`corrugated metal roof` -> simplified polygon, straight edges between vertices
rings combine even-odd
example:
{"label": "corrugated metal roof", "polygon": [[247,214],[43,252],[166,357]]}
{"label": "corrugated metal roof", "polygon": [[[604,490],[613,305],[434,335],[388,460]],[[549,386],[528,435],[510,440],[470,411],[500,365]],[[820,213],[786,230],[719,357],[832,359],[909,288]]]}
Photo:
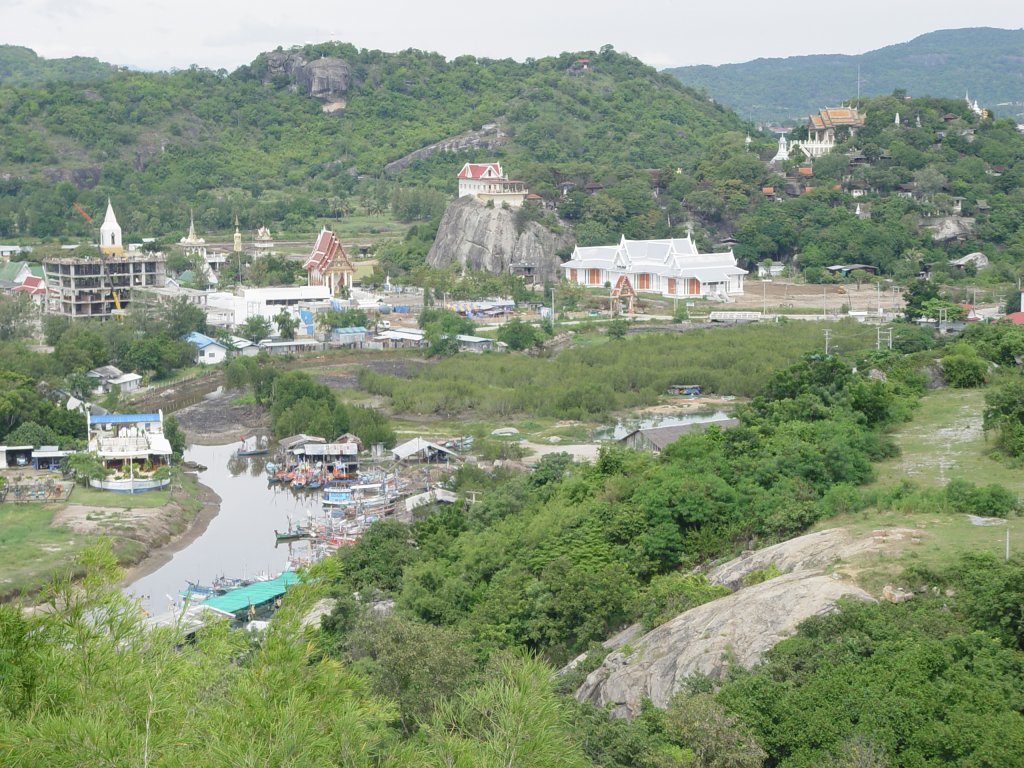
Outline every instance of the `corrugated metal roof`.
{"label": "corrugated metal roof", "polygon": [[111,414],[91,416],[89,420],[91,424],[123,424],[153,422],[158,422],[162,419],[159,413],[149,413],[145,414]]}
{"label": "corrugated metal roof", "polygon": [[214,596],[204,601],[203,605],[223,612],[235,614],[246,609],[251,605],[258,605],[268,602],[285,593],[288,586],[299,581],[298,575],[291,571],[286,571],[273,580],[258,582],[232,590],[223,595]]}

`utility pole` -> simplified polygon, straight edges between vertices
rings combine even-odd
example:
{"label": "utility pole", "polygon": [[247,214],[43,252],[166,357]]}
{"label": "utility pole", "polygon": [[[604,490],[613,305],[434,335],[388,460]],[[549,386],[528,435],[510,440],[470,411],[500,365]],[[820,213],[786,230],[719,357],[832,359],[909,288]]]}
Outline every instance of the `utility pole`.
{"label": "utility pole", "polygon": [[828,356],[829,354],[829,345],[830,339],[831,329],[824,329],[825,343],[825,355]]}
{"label": "utility pole", "polygon": [[826,294],[827,288],[823,285],[823,318],[827,316],[827,303]]}
{"label": "utility pole", "polygon": [[882,348],[883,339],[885,341],[889,350],[891,350],[893,345],[892,328],[884,328],[880,325],[876,327],[876,350],[880,351]]}

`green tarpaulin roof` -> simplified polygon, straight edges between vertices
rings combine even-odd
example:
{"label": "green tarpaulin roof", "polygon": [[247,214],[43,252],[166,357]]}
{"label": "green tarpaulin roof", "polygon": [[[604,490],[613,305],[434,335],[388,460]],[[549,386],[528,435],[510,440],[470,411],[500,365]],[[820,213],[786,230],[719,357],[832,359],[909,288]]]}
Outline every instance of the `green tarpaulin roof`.
{"label": "green tarpaulin roof", "polygon": [[299,577],[295,572],[286,571],[273,580],[258,582],[232,590],[223,595],[211,597],[204,601],[203,605],[211,607],[224,612],[234,614],[247,609],[251,605],[260,605],[270,601],[283,594],[288,586],[298,581]]}

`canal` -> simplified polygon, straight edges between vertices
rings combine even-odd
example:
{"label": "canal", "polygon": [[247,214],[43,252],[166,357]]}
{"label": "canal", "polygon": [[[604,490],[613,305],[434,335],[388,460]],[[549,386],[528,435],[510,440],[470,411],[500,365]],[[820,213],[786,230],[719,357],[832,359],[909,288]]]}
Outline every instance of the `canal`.
{"label": "canal", "polygon": [[220,509],[203,534],[173,555],[172,559],[157,570],[130,584],[125,591],[140,597],[143,607],[151,613],[168,611],[170,599],[180,600],[179,593],[185,589],[188,581],[208,585],[218,576],[252,578],[262,575],[275,576],[286,568],[288,557],[288,546],[275,547],[274,531],[287,528],[289,514],[297,522],[305,522],[307,511],[318,512],[320,504],[316,494],[296,494],[289,490],[268,487],[264,469],[266,457],[237,458],[232,455],[241,443],[218,446],[189,446],[184,459],[206,467],[199,475],[199,480],[221,497]]}

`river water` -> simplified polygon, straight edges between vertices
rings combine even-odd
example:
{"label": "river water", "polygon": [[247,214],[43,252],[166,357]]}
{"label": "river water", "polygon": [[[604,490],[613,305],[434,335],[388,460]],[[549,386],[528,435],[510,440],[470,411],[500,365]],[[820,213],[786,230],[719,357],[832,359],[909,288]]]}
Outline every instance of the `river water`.
{"label": "river water", "polygon": [[185,589],[188,581],[209,585],[216,576],[251,578],[261,574],[277,575],[286,568],[288,557],[288,545],[276,546],[274,531],[287,528],[289,514],[297,522],[305,522],[307,511],[318,512],[320,504],[316,494],[297,495],[287,489],[268,488],[264,468],[266,457],[236,458],[232,455],[241,443],[219,446],[189,446],[184,458],[208,468],[198,474],[199,480],[221,497],[220,509],[201,536],[174,554],[170,561],[152,573],[137,580],[126,588],[126,592],[140,597],[144,608],[152,613],[161,613],[169,609],[169,597],[180,601],[179,593]]}

